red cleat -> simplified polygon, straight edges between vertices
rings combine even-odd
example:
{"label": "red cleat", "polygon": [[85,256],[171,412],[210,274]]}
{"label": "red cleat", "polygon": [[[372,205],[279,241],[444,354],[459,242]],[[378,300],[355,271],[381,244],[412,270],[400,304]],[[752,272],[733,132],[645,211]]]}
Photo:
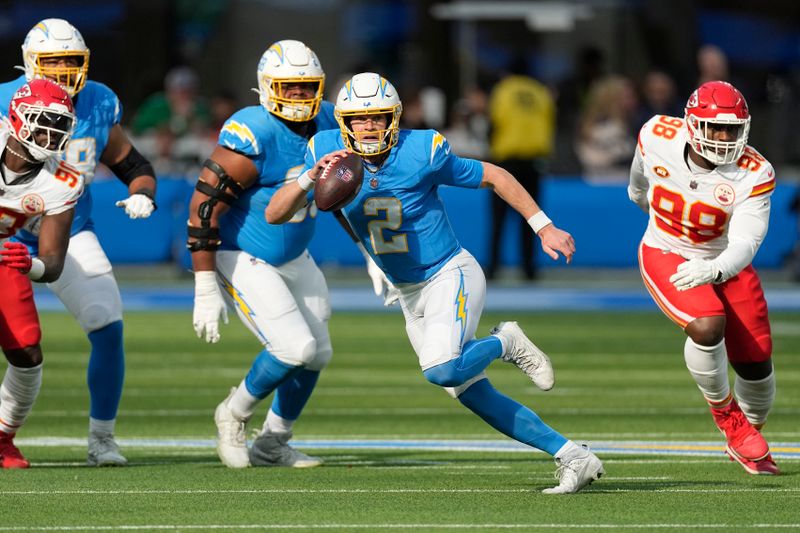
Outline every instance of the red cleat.
{"label": "red cleat", "polygon": [[710,407],[711,412],[717,426],[727,440],[727,452],[745,460],[756,462],[766,458],[769,453],[769,446],[761,434],[750,423],[733,398],[727,406],[720,408]]}
{"label": "red cleat", "polygon": [[5,469],[17,469],[28,468],[30,465],[29,461],[25,459],[17,447],[14,445],[13,440],[15,434],[11,434],[0,432],[0,466]]}
{"label": "red cleat", "polygon": [[729,456],[730,460],[738,462],[748,473],[755,475],[779,475],[780,471],[770,454],[758,461],[750,461],[732,454],[726,450],[726,452]]}

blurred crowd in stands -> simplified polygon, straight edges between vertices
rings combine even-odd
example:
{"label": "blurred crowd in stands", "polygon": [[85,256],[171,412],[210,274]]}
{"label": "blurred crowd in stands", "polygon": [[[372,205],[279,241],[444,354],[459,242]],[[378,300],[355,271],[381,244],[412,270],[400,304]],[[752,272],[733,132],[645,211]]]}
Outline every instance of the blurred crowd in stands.
{"label": "blurred crowd in stands", "polygon": [[[400,89],[404,108],[401,125],[406,128],[434,128],[442,131],[456,153],[463,156],[493,161],[509,169],[536,196],[539,178],[544,175],[579,175],[589,182],[600,184],[626,183],[639,129],[654,114],[682,117],[687,94],[682,94],[672,76],[663,70],[652,69],[638,79],[608,71],[602,52],[595,47],[585,47],[576,54],[571,75],[554,86],[547,86],[530,76],[519,57],[487,87],[473,86],[448,104],[444,91],[436,87],[408,87]],[[257,105],[256,97],[250,102],[238,102],[232,94],[224,91],[203,98],[198,75],[188,66],[179,66],[170,70],[164,79],[163,90],[152,95],[127,118],[127,125],[136,145],[153,163],[159,176],[195,178],[204,160],[213,150],[221,125],[236,110],[245,105]],[[716,79],[738,83],[731,78],[725,53],[718,46],[706,45],[697,50],[697,85]],[[491,214],[493,235],[502,231],[506,213],[502,206],[493,206]],[[500,251],[492,249],[486,277],[494,277]],[[786,261],[800,280],[800,249]],[[523,275],[530,280],[536,276],[536,267],[527,259],[522,264]],[[330,79],[327,97],[333,98],[339,87]],[[523,258],[532,257],[528,243],[523,241],[521,248]],[[509,146],[509,138],[525,140]],[[792,208],[800,211],[800,197]],[[521,136],[520,131],[532,132]]]}

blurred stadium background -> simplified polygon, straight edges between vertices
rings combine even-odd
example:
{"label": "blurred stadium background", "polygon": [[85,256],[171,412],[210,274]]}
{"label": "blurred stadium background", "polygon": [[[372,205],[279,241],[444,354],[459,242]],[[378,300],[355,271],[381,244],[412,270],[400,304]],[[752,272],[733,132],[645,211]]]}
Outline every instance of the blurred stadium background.
{"label": "blurred stadium background", "polygon": [[[8,0],[0,4],[0,66],[11,80],[25,34],[40,18],[65,17],[81,30],[91,51],[90,78],[107,84],[118,93],[125,109],[123,125],[130,130],[139,149],[153,159],[159,172],[158,213],[147,221],[130,221],[112,203],[123,195],[123,187],[108,173],[99,175],[94,186],[97,232],[121,280],[180,280],[186,277],[189,261],[184,249],[186,205],[200,162],[210,153],[219,124],[231,110],[257,103],[255,71],[259,56],[272,41],[287,38],[302,39],[317,52],[327,73],[327,98],[332,99],[348,73],[374,69],[386,75],[401,90],[407,126],[434,127],[448,134],[455,130],[459,110],[481,125],[481,103],[497,81],[521,61],[525,72],[550,88],[557,104],[555,151],[551,154],[539,199],[553,219],[575,235],[579,249],[572,267],[552,262],[536,250],[543,269],[536,283],[563,279],[622,279],[637,284],[635,250],[646,220],[626,198],[624,164],[599,175],[587,171],[573,148],[590,84],[610,76],[621,77],[637,89],[634,112],[646,111],[645,80],[653,70],[666,74],[674,85],[674,98],[681,106],[701,75],[696,54],[702,47],[714,46],[728,62],[727,77],[746,94],[754,117],[750,142],[775,165],[780,183],[774,197],[770,234],[754,262],[766,279],[784,285],[800,278],[796,204],[800,167],[800,138],[793,129],[800,116],[800,4],[789,0],[728,2],[678,0],[666,3],[655,0],[536,1],[178,0],[95,0],[74,1]],[[170,84],[194,85],[205,114],[199,128],[143,127],[136,114],[149,97]],[[463,243],[485,266],[488,262],[491,214],[489,193],[451,190],[444,191],[453,223]],[[360,279],[362,259],[339,229],[322,214],[312,251],[334,285]],[[506,221],[499,282],[515,284],[520,278],[517,226]],[[456,152],[475,148],[458,142],[462,129],[450,138]],[[478,153],[485,152],[485,131],[477,127]],[[634,136],[638,118],[631,116],[628,126]]]}

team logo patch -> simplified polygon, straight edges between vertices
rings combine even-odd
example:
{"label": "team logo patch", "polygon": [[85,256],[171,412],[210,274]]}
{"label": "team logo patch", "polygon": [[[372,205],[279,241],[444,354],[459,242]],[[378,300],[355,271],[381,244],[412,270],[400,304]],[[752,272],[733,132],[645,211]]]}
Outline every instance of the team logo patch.
{"label": "team logo patch", "polygon": [[28,194],[23,197],[21,201],[21,206],[24,212],[28,214],[38,214],[44,211],[45,204],[43,199],[39,195],[35,194]]}
{"label": "team logo patch", "polygon": [[662,178],[666,178],[670,176],[669,172],[665,167],[661,166],[656,166],[652,169],[655,173],[655,174]]}
{"label": "team logo patch", "polygon": [[716,185],[714,192],[714,197],[717,202],[723,206],[728,206],[732,205],[735,199],[735,193],[734,189],[730,185],[723,183]]}
{"label": "team logo patch", "polygon": [[354,175],[353,171],[349,168],[345,166],[341,166],[336,169],[335,177],[339,180],[346,183],[350,182],[354,179]]}

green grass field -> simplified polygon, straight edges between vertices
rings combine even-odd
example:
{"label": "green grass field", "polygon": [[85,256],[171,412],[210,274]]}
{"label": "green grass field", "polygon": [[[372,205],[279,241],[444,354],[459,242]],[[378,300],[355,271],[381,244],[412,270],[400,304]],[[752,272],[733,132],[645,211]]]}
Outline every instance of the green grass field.
{"label": "green grass field", "polygon": [[[750,476],[722,454],[723,442],[682,362],[683,334],[658,313],[555,313],[514,315],[537,343],[551,355],[556,371],[556,388],[546,393],[537,390],[517,368],[497,361],[488,370],[495,387],[535,409],[545,421],[572,439],[591,442],[633,441],[713,443],[720,451],[711,455],[635,455],[600,453],[608,474],[577,496],[546,496],[539,491],[554,484],[552,459],[544,453],[328,447],[306,450],[325,459],[325,467],[307,470],[257,468],[230,470],[220,464],[213,448],[213,409],[241,379],[260,346],[233,317],[218,345],[207,345],[193,335],[190,313],[152,313],[126,314],[127,378],[117,431],[131,464],[128,468],[100,469],[84,467],[88,404],[85,378],[88,344],[76,323],[66,313],[43,314],[45,370],[41,396],[17,441],[34,466],[28,471],[1,471],[0,504],[5,516],[0,531],[49,530],[331,530],[335,531],[574,530],[770,531],[800,529],[800,465],[797,444],[800,440],[800,314],[773,313],[779,396],[765,433],[770,442],[783,444],[796,457],[779,459],[784,476]],[[335,354],[295,431],[295,440],[476,440],[509,442],[423,378],[407,339],[400,314],[339,314],[330,322]],[[509,315],[485,314],[480,332]],[[250,426],[259,427],[268,407],[267,401]]]}

